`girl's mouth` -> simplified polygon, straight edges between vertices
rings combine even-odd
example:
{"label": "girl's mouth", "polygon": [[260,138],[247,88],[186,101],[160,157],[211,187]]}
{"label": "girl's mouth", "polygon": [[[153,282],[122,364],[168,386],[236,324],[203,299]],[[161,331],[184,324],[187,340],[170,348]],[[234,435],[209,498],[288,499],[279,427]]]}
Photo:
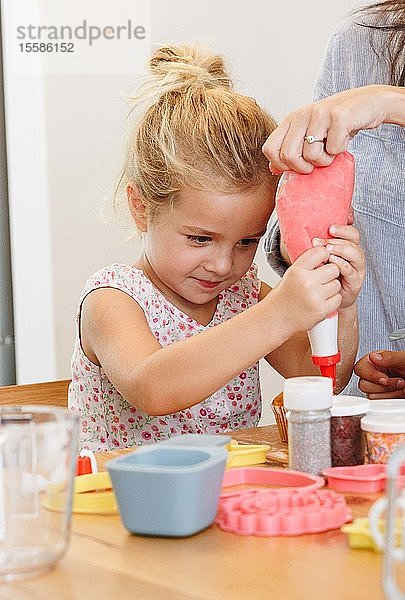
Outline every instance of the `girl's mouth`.
{"label": "girl's mouth", "polygon": [[219,286],[222,282],[218,281],[213,281],[205,280],[197,278],[194,278],[201,286],[208,289],[212,289]]}

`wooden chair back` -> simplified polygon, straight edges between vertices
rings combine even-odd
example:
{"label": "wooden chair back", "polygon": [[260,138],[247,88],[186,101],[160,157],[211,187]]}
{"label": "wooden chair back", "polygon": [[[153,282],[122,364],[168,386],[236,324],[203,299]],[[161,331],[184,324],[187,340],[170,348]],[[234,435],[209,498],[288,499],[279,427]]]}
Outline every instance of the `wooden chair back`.
{"label": "wooden chair back", "polygon": [[0,405],[16,404],[54,405],[53,406],[67,407],[67,393],[70,380],[61,380],[55,381],[22,385],[0,386]]}

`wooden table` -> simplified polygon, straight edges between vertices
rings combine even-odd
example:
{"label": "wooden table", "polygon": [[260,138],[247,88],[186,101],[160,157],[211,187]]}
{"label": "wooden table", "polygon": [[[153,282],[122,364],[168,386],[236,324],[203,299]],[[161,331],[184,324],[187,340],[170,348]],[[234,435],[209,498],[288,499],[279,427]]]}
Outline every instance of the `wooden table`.
{"label": "wooden table", "polygon": [[[72,533],[69,549],[53,571],[33,579],[0,585],[0,598],[6,600],[135,600],[300,600],[305,599],[340,600],[383,600],[380,582],[381,556],[371,551],[351,550],[344,534],[337,530],[324,533],[290,537],[266,537],[240,536],[222,531],[215,525],[192,537],[180,539],[153,538],[130,535],[122,525],[119,516],[75,515],[72,521]],[[282,464],[286,456],[286,448],[279,440],[275,425],[234,433],[233,437],[243,442],[268,443],[272,446],[271,460]],[[379,496],[363,495],[348,495],[346,499],[355,517],[366,515],[370,504]],[[116,453],[106,453],[98,456],[99,466]]]}

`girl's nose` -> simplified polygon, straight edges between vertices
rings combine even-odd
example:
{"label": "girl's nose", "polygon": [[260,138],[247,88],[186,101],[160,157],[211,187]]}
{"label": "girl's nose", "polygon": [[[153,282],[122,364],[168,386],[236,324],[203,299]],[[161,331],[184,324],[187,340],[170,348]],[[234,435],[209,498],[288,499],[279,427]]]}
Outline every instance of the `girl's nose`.
{"label": "girl's nose", "polygon": [[205,261],[204,268],[208,271],[220,276],[227,275],[232,270],[233,260],[233,252],[217,252]]}

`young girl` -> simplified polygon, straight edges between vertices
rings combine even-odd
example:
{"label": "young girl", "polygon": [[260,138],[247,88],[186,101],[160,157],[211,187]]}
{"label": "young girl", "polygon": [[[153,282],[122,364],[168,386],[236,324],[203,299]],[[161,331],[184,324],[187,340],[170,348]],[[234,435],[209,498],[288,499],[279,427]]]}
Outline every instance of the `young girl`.
{"label": "young girl", "polygon": [[275,180],[260,149],[276,123],[252,100],[233,91],[221,57],[205,55],[190,47],[160,47],[150,60],[151,77],[134,100],[140,114],[130,140],[121,182],[126,191],[132,217],[143,238],[143,254],[134,265],[114,264],[99,271],[89,279],[81,296],[77,324],[77,338],[72,363],[73,376],[69,392],[69,406],[81,413],[81,445],[95,451],[160,441],[180,433],[222,433],[234,429],[257,426],[261,411],[258,361],[262,356],[285,377],[320,373],[312,363],[306,331],[335,310],[339,310],[341,360],[337,388],[342,389],[351,375],[357,344],[356,298],[364,275],[364,263],[356,230],[351,226],[331,228],[331,240],[322,240],[298,259],[274,290],[258,279],[253,257],[274,205]]}

